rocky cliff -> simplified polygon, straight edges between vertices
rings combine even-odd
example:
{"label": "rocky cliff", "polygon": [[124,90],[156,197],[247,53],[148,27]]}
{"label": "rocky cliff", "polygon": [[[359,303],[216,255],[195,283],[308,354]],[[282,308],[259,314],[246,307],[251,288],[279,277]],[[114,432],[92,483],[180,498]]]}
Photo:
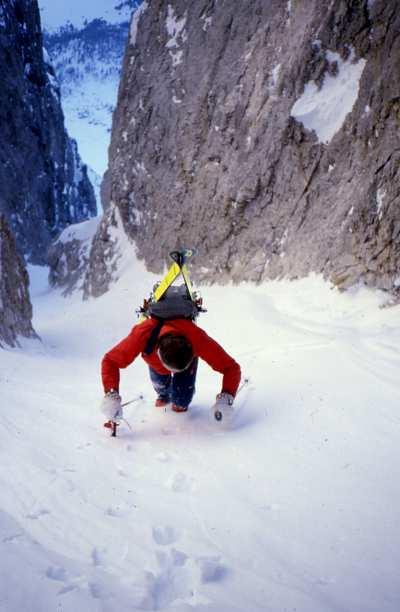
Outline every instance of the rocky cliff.
{"label": "rocky cliff", "polygon": [[31,262],[44,264],[47,260],[47,249],[52,239],[66,226],[88,218],[97,212],[93,189],[87,177],[86,166],[81,162],[75,142],[70,139],[65,129],[58,85],[49,58],[43,51],[42,37],[37,0],[0,0],[0,130],[1,136],[0,159],[0,210],[5,216],[15,236],[19,251]]}
{"label": "rocky cliff", "polygon": [[0,215],[0,347],[5,345],[16,346],[18,342],[18,336],[32,337],[36,336],[31,324],[32,310],[29,295],[29,280],[23,261],[17,251],[15,241],[3,215]]}
{"label": "rocky cliff", "polygon": [[[284,275],[293,278],[316,270],[343,288],[359,281],[391,291],[398,287],[400,258],[400,85],[400,14],[398,0],[270,0],[244,0],[238,3],[227,0],[149,0],[134,18],[126,53],[109,154],[108,190],[112,209],[118,209],[126,232],[151,270],[160,272],[169,249],[182,245],[198,248],[201,258],[200,278],[207,281],[248,280],[259,281]],[[108,279],[101,253],[108,232],[107,223],[101,223],[93,245],[88,278],[94,295],[105,291]],[[100,269],[101,286],[96,287],[96,276]]]}
{"label": "rocky cliff", "polygon": [[[88,165],[91,181],[100,187],[102,176],[107,168],[107,153],[110,137],[112,114],[115,108],[125,46],[129,29],[129,20],[119,24],[112,24],[102,19],[95,19],[79,29],[71,25],[63,27],[55,32],[45,32],[44,37],[45,46],[50,55],[59,84],[66,124],[69,132],[78,139],[80,151]],[[95,177],[90,170],[96,172]]]}

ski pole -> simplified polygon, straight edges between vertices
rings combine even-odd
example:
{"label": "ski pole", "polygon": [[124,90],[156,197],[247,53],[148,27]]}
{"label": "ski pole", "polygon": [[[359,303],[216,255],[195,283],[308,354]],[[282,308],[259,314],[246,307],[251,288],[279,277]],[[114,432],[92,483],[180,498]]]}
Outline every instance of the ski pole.
{"label": "ski pole", "polygon": [[133,399],[122,404],[121,403],[121,407],[124,407],[137,401],[144,399],[144,397],[141,393],[139,396]]}
{"label": "ski pole", "polygon": [[242,389],[250,383],[250,378],[246,377],[247,378],[244,378],[242,383],[239,387],[237,391],[236,396],[239,394]]}

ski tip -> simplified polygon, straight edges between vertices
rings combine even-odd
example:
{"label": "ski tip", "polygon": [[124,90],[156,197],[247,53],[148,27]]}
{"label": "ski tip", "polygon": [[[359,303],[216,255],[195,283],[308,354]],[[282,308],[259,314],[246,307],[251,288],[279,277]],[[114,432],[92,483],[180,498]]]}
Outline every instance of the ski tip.
{"label": "ski tip", "polygon": [[170,252],[169,254],[171,258],[174,261],[180,266],[181,266],[191,257],[195,254],[195,250],[193,249],[183,249],[179,250],[175,250]]}

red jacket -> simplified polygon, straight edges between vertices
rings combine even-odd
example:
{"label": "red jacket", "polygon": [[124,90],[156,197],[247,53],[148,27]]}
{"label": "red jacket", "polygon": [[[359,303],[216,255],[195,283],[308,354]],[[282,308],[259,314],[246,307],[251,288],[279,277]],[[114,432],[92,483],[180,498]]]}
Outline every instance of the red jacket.
{"label": "red jacket", "polygon": [[[191,343],[194,355],[204,360],[215,370],[223,374],[222,391],[235,396],[240,380],[241,373],[239,365],[224,350],[221,346],[190,320],[182,319],[168,321],[162,326],[159,337],[172,332],[186,337]],[[102,380],[105,392],[114,389],[119,390],[120,368],[124,368],[131,364],[138,355],[142,353],[142,358],[157,372],[164,375],[170,373],[162,364],[155,349],[149,356],[143,354],[150,335],[153,328],[157,325],[157,321],[153,319],[147,319],[133,327],[129,335],[106,354],[103,359],[101,368]]]}

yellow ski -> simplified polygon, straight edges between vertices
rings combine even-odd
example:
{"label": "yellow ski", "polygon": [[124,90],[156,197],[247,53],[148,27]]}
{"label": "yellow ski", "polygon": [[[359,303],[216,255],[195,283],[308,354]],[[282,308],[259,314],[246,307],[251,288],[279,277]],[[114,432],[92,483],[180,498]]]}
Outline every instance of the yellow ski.
{"label": "yellow ski", "polygon": [[181,273],[181,269],[178,264],[174,262],[170,267],[165,276],[156,289],[154,293],[153,300],[157,301],[163,296],[165,292],[168,288],[175,280],[179,275]]}
{"label": "yellow ski", "polygon": [[[188,269],[186,265],[186,260],[194,254],[193,250],[186,249],[179,251],[174,251],[169,254],[174,261],[168,270],[161,282],[154,288],[153,293],[149,299],[144,301],[142,308],[137,311],[140,316],[139,323],[148,318],[147,310],[149,303],[158,302],[179,275],[182,275],[189,296],[192,301],[196,302],[198,298],[195,294],[193,288],[189,275]],[[199,308],[201,308],[201,304],[199,302]]]}

